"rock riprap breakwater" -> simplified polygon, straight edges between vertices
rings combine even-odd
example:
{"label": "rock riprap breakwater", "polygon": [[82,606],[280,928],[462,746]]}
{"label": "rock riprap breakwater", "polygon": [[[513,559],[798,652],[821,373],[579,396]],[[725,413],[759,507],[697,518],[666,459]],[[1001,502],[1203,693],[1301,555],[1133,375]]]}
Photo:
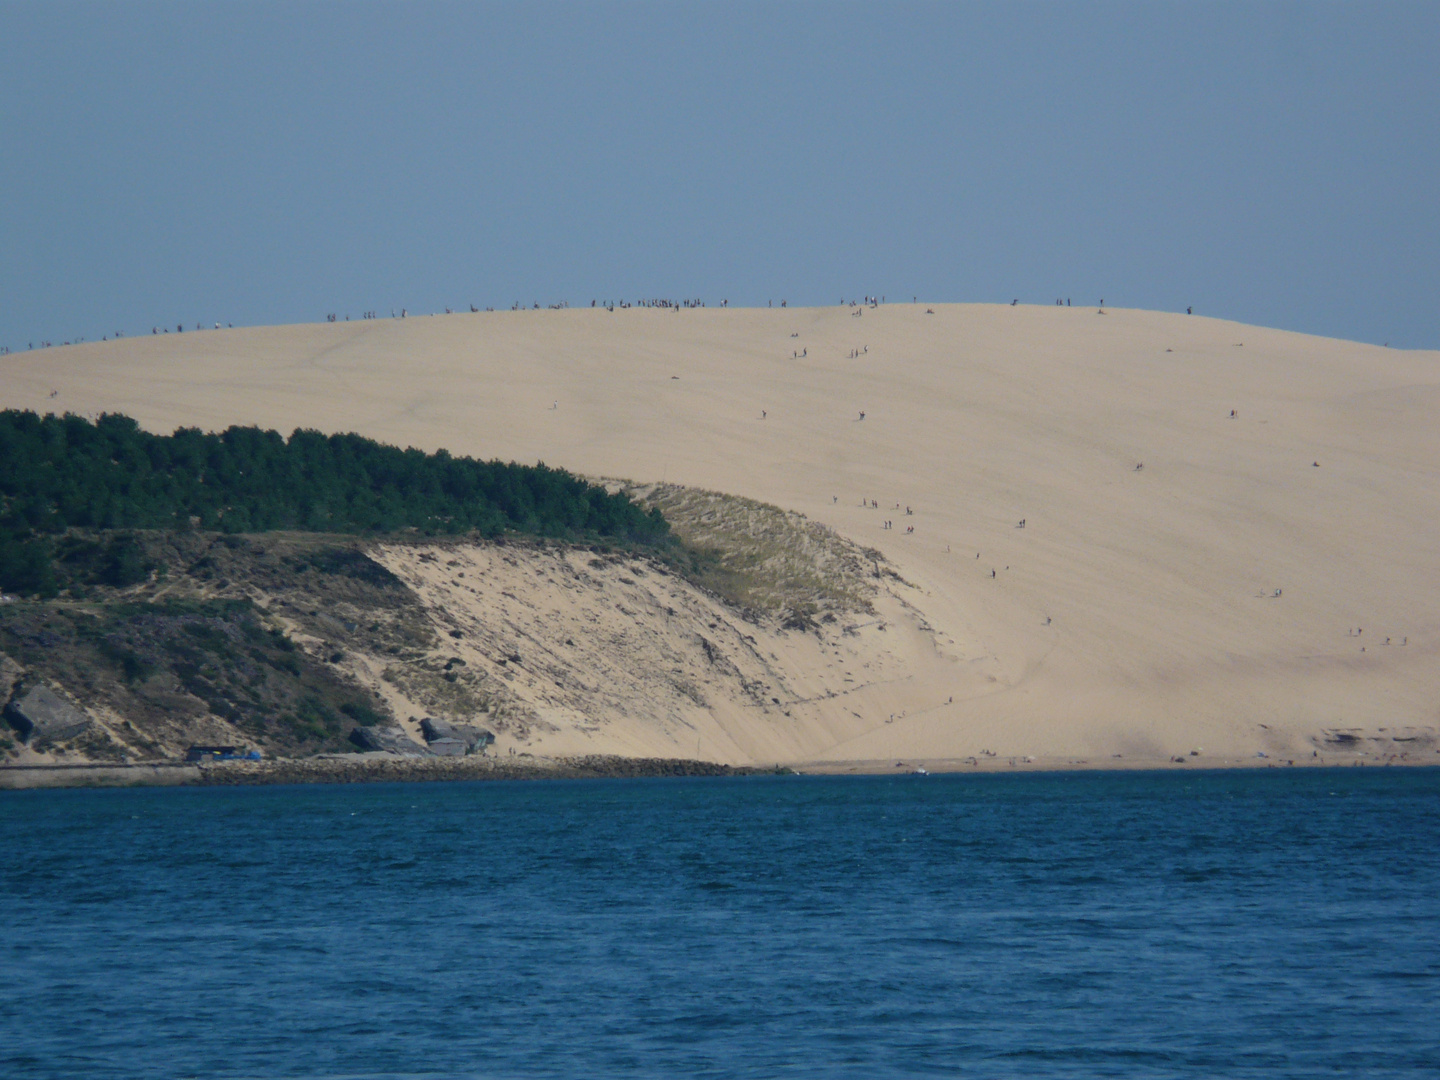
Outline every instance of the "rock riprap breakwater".
{"label": "rock riprap breakwater", "polygon": [[474,756],[459,758],[404,758],[392,756],[359,756],[249,762],[223,762],[202,766],[198,783],[212,785],[445,781],[463,780],[556,779],[721,776],[736,775],[764,770],[739,769],[717,763],[680,759],[635,759],[601,755],[567,758],[503,759]]}

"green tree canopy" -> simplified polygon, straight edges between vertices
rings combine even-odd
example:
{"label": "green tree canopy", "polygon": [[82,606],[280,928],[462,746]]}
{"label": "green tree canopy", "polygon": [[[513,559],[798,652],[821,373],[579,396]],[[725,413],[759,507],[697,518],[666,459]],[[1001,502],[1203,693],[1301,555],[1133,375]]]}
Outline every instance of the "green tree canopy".
{"label": "green tree canopy", "polygon": [[93,423],[83,417],[0,411],[0,589],[46,593],[46,537],[74,529],[203,529],[237,532],[284,530],[376,534],[415,529],[427,534],[480,534],[490,538],[508,532],[578,541],[600,539],[656,546],[668,538],[668,525],[658,511],[645,511],[629,498],[543,464],[528,466],[392,447],[358,435],[296,430],[288,437],[255,427],[232,427],[218,434],[184,427],[167,436],[147,433],[130,417],[108,413]]}

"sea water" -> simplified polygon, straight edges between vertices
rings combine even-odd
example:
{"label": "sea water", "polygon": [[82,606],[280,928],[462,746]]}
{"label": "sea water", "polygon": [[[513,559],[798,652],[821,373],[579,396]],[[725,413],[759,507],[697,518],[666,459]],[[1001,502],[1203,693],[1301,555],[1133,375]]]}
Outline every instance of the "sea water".
{"label": "sea water", "polygon": [[1440,771],[1362,768],[1331,770],[523,782],[0,793],[0,1074],[9,1077],[1434,1077],[1440,1074]]}

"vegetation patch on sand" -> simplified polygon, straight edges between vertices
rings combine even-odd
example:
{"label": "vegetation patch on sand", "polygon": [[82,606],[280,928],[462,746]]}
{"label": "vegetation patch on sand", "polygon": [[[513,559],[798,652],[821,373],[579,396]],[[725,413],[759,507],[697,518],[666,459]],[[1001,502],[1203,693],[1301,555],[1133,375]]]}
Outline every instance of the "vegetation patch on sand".
{"label": "vegetation patch on sand", "polygon": [[885,562],[879,552],[857,546],[834,531],[798,513],[742,497],[670,484],[638,485],[617,482],[616,489],[646,508],[661,513],[681,546],[679,569],[691,580],[737,606],[752,612],[775,615],[792,628],[804,628],[816,619],[848,612],[871,612]]}

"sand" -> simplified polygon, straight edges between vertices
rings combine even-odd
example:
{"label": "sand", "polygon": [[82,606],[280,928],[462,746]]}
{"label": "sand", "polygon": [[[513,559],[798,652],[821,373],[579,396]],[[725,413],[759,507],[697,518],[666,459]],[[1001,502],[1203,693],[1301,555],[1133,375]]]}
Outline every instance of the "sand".
{"label": "sand", "polygon": [[[456,544],[443,547],[385,546],[375,555],[421,597],[447,658],[464,660],[466,681],[481,678],[478,690],[503,702],[502,709],[479,720],[498,734],[494,752],[568,756],[607,754],[641,758],[685,758],[743,764],[809,761],[893,721],[892,714],[933,707],[933,686],[952,675],[956,660],[941,653],[904,594],[917,590],[890,579],[874,592],[872,611],[819,620],[810,630],[787,630],[774,620],[752,620],[649,559],[569,551]],[[384,696],[406,729],[417,735],[419,715],[446,711],[443,695],[408,696],[406,680],[383,679],[386,658],[352,650],[346,662],[356,677]],[[451,713],[443,718],[464,722],[470,717]]]}
{"label": "sand", "polygon": [[[1394,350],[1189,316],[1117,309],[893,304],[876,308],[564,310],[484,313],[148,336],[0,357],[0,405],[45,411],[126,412],[152,430],[249,424],[353,431],[402,445],[561,466],[590,475],[687,484],[747,496],[801,512],[860,544],[880,549],[908,583],[909,623],[884,646],[904,676],[866,701],[857,723],[818,719],[788,740],[782,721],[715,701],[700,756],[737,763],[770,760],[847,762],[1005,760],[1163,762],[1201,749],[1203,761],[1435,758],[1440,691],[1440,353]],[[661,753],[617,711],[595,753],[626,745]],[[798,645],[784,661],[788,678],[828,686],[831,676]]]}

